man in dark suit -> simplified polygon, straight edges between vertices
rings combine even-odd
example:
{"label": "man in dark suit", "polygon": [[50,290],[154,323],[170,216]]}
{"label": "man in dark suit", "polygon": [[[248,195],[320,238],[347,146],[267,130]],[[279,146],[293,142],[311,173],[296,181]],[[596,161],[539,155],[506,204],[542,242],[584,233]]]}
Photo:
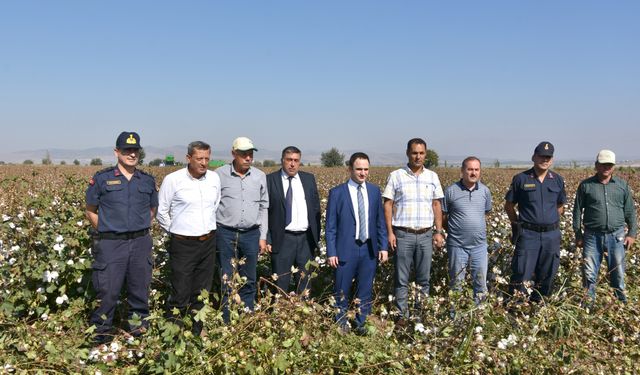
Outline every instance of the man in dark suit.
{"label": "man in dark suit", "polygon": [[350,157],[349,164],[350,178],[348,182],[339,185],[330,190],[326,215],[325,235],[329,265],[335,268],[335,295],[338,312],[336,319],[342,333],[346,333],[350,328],[346,315],[353,278],[357,279],[356,304],[358,310],[355,321],[356,332],[362,334],[366,333],[364,325],[367,316],[371,311],[373,283],[378,259],[382,264],[388,260],[387,243],[388,242],[380,189],[371,183],[366,182],[369,172],[369,158],[365,153],[357,152]]}
{"label": "man in dark suit", "polygon": [[[320,229],[320,204],[315,177],[309,173],[299,171],[301,156],[301,152],[296,146],[288,146],[282,152],[281,161],[282,169],[267,175],[267,184],[270,204],[268,211],[268,240],[267,251],[271,252],[272,272],[277,275],[276,284],[284,293],[288,292],[292,273],[299,294],[307,296],[310,270],[306,267],[308,262],[312,259],[318,244]],[[291,270],[295,267],[298,271]]]}

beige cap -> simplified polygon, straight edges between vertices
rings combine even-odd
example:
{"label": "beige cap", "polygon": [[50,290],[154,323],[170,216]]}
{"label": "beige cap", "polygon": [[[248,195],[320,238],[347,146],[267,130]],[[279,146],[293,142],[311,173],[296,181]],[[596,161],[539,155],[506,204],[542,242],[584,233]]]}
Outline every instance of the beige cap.
{"label": "beige cap", "polygon": [[609,150],[604,149],[606,150],[601,150],[597,155],[596,161],[600,164],[615,164],[615,153]]}
{"label": "beige cap", "polygon": [[237,137],[233,142],[232,146],[232,150],[244,151],[253,150],[257,151],[257,150],[254,146],[253,142],[248,138],[246,137]]}

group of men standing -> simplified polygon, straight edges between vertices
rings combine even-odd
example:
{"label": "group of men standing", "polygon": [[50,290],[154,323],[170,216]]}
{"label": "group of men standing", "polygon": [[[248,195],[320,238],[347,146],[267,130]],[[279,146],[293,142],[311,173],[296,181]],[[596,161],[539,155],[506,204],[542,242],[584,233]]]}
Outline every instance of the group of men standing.
{"label": "group of men standing", "polygon": [[[93,282],[100,304],[90,318],[96,329],[96,343],[106,342],[111,338],[112,321],[120,290],[126,281],[130,318],[132,335],[143,334],[148,324],[148,294],[153,263],[150,230],[153,215],[170,237],[169,258],[171,292],[167,301],[167,316],[178,324],[204,306],[202,291],[211,291],[216,267],[220,271],[223,319],[230,322],[229,298],[240,299],[246,311],[253,311],[256,291],[258,255],[270,253],[275,287],[287,294],[293,274],[297,293],[306,297],[309,292],[309,263],[318,247],[321,230],[320,200],[314,175],[299,170],[302,152],[292,145],[282,150],[280,169],[268,175],[252,166],[255,147],[251,140],[242,136],[232,142],[232,162],[213,171],[208,169],[212,148],[202,141],[191,142],[187,149],[187,166],[166,176],[158,190],[153,177],[137,169],[141,138],[134,132],[122,132],[115,143],[116,166],[97,172],[87,187],[87,216],[97,232],[94,249]],[[424,167],[427,150],[426,141],[416,137],[407,143],[407,165],[390,173],[383,191],[368,181],[370,159],[364,152],[353,153],[348,162],[349,180],[330,190],[327,204],[325,234],[328,264],[335,269],[336,320],[343,333],[351,328],[346,316],[355,279],[357,283],[355,330],[364,334],[366,317],[371,311],[373,283],[377,266],[394,256],[394,291],[400,326],[412,315],[409,305],[409,279],[413,269],[419,292],[414,305],[418,310],[429,292],[433,248],[447,248],[451,289],[459,289],[469,267],[472,279],[474,299],[479,304],[487,293],[486,279],[488,262],[485,216],[493,207],[490,189],[480,181],[481,160],[468,156],[461,165],[461,179],[444,190],[436,173]],[[567,198],[562,177],[550,169],[555,148],[548,142],[542,142],[533,150],[533,168],[515,175],[506,196],[505,210],[512,224],[513,257],[510,295],[533,290],[532,301],[550,294],[559,263],[560,241],[559,221]],[[616,155],[605,149],[596,156],[596,175],[582,182],[576,194],[573,219],[577,247],[584,247],[584,286],[593,299],[599,267],[605,252],[617,297],[624,302],[624,252],[637,235],[636,215],[631,193],[625,181],[612,175]],[[203,322],[193,318],[192,332],[201,335]],[[241,287],[232,297],[235,274],[239,275]]]}

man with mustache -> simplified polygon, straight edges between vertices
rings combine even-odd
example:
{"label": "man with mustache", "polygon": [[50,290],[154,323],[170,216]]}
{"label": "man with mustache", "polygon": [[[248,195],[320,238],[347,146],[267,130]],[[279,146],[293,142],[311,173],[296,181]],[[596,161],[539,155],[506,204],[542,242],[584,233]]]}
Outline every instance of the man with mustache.
{"label": "man with mustache", "polygon": [[[204,305],[198,298],[203,290],[211,291],[215,267],[216,247],[216,212],[220,199],[220,177],[214,172],[208,170],[211,151],[209,144],[201,141],[189,143],[186,156],[187,167],[176,171],[166,176],[162,183],[159,194],[159,204],[157,219],[162,228],[170,235],[169,258],[171,293],[167,301],[167,315],[179,325],[182,325],[182,317],[188,313],[195,315]],[[196,336],[201,334],[203,326],[202,321],[193,321],[192,331]]]}
{"label": "man with mustache", "polygon": [[445,189],[445,196],[443,200],[443,222],[447,228],[448,234],[446,241],[451,289],[458,289],[465,278],[467,266],[470,270],[473,286],[474,301],[479,304],[487,292],[486,278],[488,262],[485,215],[492,209],[492,196],[487,186],[480,182],[481,162],[477,157],[469,156],[462,163],[461,171],[462,179]]}

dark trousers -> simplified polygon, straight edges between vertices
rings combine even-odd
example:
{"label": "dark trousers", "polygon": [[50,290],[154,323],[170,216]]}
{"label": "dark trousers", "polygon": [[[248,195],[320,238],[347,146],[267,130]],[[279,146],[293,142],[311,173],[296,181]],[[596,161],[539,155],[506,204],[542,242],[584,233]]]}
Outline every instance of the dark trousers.
{"label": "dark trousers", "polygon": [[[107,335],[111,330],[115,311],[122,287],[126,284],[127,292],[127,300],[129,307],[129,318],[136,314],[143,319],[149,316],[148,298],[153,266],[152,249],[152,237],[148,234],[137,238],[126,240],[116,240],[104,239],[95,241],[92,253],[94,260],[92,267],[92,282],[100,305],[92,314],[90,318],[90,324],[95,325],[97,335]],[[148,326],[148,321],[142,320],[142,326]],[[139,327],[130,326],[128,330],[133,330]]]}
{"label": "dark trousers", "polygon": [[[180,318],[188,312],[192,315],[204,306],[203,301],[197,300],[203,290],[211,291],[215,265],[216,240],[215,235],[204,241],[181,239],[171,236],[169,251],[169,258],[171,293],[167,301],[168,314],[169,318]],[[193,321],[193,332],[198,335],[202,329],[202,322]],[[179,317],[173,314],[174,309],[179,310]],[[175,320],[179,325],[182,320]]]}
{"label": "dark trousers", "polygon": [[510,294],[513,295],[515,289],[527,294],[524,282],[528,281],[532,281],[534,290],[531,296],[531,300],[539,300],[541,296],[548,296],[552,293],[553,282],[559,266],[561,235],[560,230],[555,230],[547,232],[538,232],[527,229],[523,229],[516,243],[516,249],[512,261],[512,273],[510,283]]}
{"label": "dark trousers", "polygon": [[297,293],[302,295],[308,287],[310,270],[305,269],[306,263],[312,259],[312,251],[309,238],[311,234],[307,231],[302,233],[293,233],[285,232],[281,248],[275,249],[274,247],[271,257],[272,272],[278,276],[276,283],[277,287],[286,293],[289,289],[292,273],[291,269],[294,265],[299,271],[293,274]]}
{"label": "dark trousers", "polygon": [[346,314],[351,297],[352,281],[355,277],[357,283],[357,287],[355,293],[356,297],[359,302],[355,305],[358,310],[355,321],[357,327],[363,327],[366,319],[371,310],[373,283],[377,265],[377,260],[373,254],[371,240],[361,244],[354,244],[354,256],[350,259],[346,261],[339,260],[339,264],[335,272],[335,285],[334,289],[337,309],[338,313],[336,317],[338,324],[347,324],[346,319]]}
{"label": "dark trousers", "polygon": [[254,309],[254,302],[256,294],[257,264],[259,249],[260,230],[257,228],[246,231],[239,231],[224,227],[218,226],[217,233],[217,243],[218,257],[221,273],[223,318],[226,323],[230,322],[229,303],[228,305],[229,295],[235,286],[233,284],[238,281],[233,279],[236,272],[241,277],[246,277],[246,282],[240,286],[238,292],[239,296],[245,307],[251,311]]}

